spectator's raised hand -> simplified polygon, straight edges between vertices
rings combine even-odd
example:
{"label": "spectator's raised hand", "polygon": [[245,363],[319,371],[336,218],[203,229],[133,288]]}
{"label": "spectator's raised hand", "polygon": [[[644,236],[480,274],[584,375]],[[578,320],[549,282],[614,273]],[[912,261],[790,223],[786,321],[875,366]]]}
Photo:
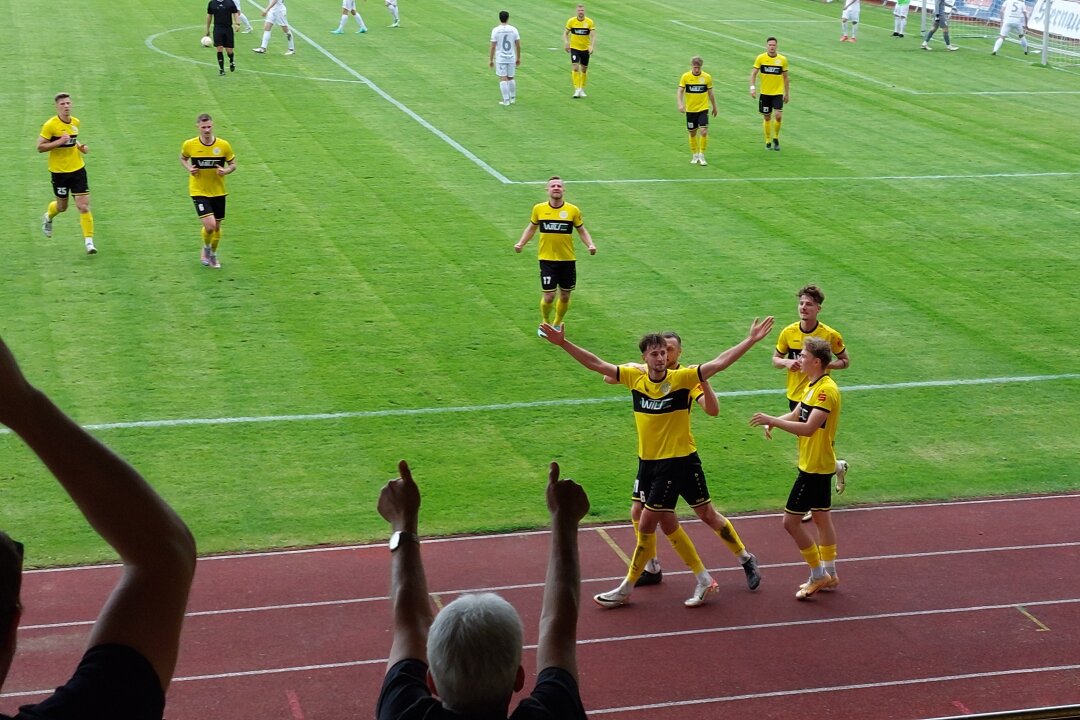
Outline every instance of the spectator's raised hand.
{"label": "spectator's raised hand", "polygon": [[557,515],[578,522],[586,515],[590,506],[588,498],[583,488],[572,479],[559,480],[560,467],[555,461],[550,464],[546,495],[548,508],[553,517]]}
{"label": "spectator's raised hand", "polygon": [[380,494],[377,507],[381,516],[390,523],[393,528],[409,530],[415,532],[420,504],[420,495],[418,487],[412,477],[410,469],[406,461],[402,460],[398,466],[400,477],[389,481]]}

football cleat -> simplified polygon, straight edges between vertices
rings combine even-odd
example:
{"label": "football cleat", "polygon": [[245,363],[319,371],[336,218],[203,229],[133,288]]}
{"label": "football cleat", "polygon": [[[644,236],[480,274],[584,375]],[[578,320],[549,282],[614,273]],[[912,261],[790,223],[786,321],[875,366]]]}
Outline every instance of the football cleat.
{"label": "football cleat", "polygon": [[254,53],[255,52],[261,54],[265,54],[266,50],[264,47],[257,47],[252,49]]}
{"label": "football cleat", "polygon": [[48,212],[43,215],[41,228],[44,235],[48,238],[52,238],[52,218],[49,217]]}

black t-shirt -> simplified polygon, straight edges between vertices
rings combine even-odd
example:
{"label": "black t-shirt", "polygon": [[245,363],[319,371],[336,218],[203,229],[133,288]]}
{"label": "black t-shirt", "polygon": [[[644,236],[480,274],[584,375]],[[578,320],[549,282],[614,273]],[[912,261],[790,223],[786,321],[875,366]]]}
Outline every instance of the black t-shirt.
{"label": "black t-shirt", "polygon": [[72,678],[47,699],[35,705],[22,706],[14,719],[0,714],[0,720],[161,720],[164,711],[165,697],[155,670],[147,659],[132,648],[121,645],[111,644],[94,646],[85,653]]}
{"label": "black t-shirt", "polygon": [[207,9],[207,14],[213,16],[215,27],[231,27],[233,14],[239,12],[234,0],[210,0]]}
{"label": "black t-shirt", "polygon": [[[376,709],[378,720],[489,720],[460,715],[444,708],[439,700],[431,696],[426,684],[427,665],[419,660],[405,659],[394,665],[386,674]],[[540,672],[532,694],[522,700],[510,716],[510,720],[585,720],[586,716],[581,700],[578,686],[572,675],[564,669],[551,667]]]}

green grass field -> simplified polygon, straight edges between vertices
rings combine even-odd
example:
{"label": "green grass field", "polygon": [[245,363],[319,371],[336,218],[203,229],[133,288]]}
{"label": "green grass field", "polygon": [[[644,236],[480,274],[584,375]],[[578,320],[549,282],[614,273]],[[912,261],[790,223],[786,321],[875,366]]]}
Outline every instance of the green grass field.
{"label": "green grass field", "polygon": [[[376,0],[361,5],[371,32],[331,36],[340,9],[329,0],[289,0],[298,53],[289,58],[279,30],[262,58],[251,52],[259,34],[237,35],[238,73],[219,79],[212,51],[199,47],[203,8],[140,0],[123,6],[92,0],[65,8],[63,22],[42,23],[39,7],[5,0],[0,93],[4,246],[0,330],[33,380],[84,425],[221,418],[220,424],[123,426],[94,432],[135,464],[184,515],[205,552],[368,540],[386,534],[374,507],[378,489],[407,457],[425,494],[421,528],[439,534],[539,526],[546,520],[542,494],[546,462],[556,459],[589,490],[595,521],[623,519],[636,462],[629,400],[536,336],[538,289],[534,242],[521,256],[511,250],[552,173],[568,179],[567,200],[580,206],[600,252],[579,258],[579,283],[567,324],[569,338],[612,361],[634,360],[640,333],[671,328],[683,333],[688,361],[703,360],[740,340],[755,315],[776,314],[778,326],[796,320],[794,290],[816,281],[828,294],[821,319],[843,331],[854,366],[836,377],[848,390],[838,445],[853,468],[842,504],[1076,489],[1080,481],[1078,303],[1080,192],[1080,73],[1038,66],[1012,45],[991,58],[989,40],[961,41],[961,52],[920,52],[916,16],[905,39],[891,38],[891,13],[865,6],[858,45],[839,44],[839,6],[801,0],[588,3],[599,32],[586,100],[574,100],[560,31],[574,3],[532,0],[501,5],[404,0],[399,30]],[[746,424],[753,410],[783,408],[783,374],[771,368],[768,342],[716,379],[719,392],[775,390],[775,394],[722,396],[719,419],[696,418],[695,431],[716,502],[728,511],[779,508],[794,476],[792,437],[766,441]],[[25,447],[9,433],[0,436],[1,526],[27,543],[30,564],[72,563],[111,557]],[[57,218],[51,241],[38,228],[50,194],[45,160],[33,147],[59,90],[71,92],[83,129],[100,255],[83,255],[75,210]],[[237,152],[218,272],[198,264],[198,226],[176,155],[204,111]],[[792,99],[785,111],[782,153],[765,153],[755,104],[746,93],[749,69],[771,33],[791,63]],[[708,168],[692,167],[674,89],[692,54],[703,55],[722,110],[712,124]],[[501,108],[496,79],[487,66],[488,36],[503,6],[524,37],[517,105]],[[1066,375],[1040,381],[894,388],[895,383]],[[224,419],[346,413],[336,418],[224,423]]]}

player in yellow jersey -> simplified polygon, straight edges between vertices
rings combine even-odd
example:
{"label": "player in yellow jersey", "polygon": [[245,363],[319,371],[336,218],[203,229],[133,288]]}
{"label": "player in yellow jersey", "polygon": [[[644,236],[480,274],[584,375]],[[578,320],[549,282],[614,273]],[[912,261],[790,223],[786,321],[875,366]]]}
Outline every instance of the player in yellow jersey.
{"label": "player in yellow jersey", "polygon": [[681,76],[677,91],[678,112],[685,114],[687,128],[689,135],[689,143],[692,154],[691,164],[708,165],[704,155],[708,144],[708,127],[710,106],[712,115],[716,117],[718,110],[714,94],[711,74],[702,71],[703,59],[699,56],[694,56],[690,61],[691,70]]}
{"label": "player in yellow jersey", "polygon": [[[763,125],[766,144],[766,149],[780,150],[779,135],[781,126],[783,105],[789,102],[790,94],[790,85],[787,58],[777,53],[777,41],[775,37],[768,37],[766,45],[766,52],[757,56],[750,77],[749,93],[751,97],[758,97],[760,113],[763,117]],[[761,85],[759,94],[756,84],[760,72]]]}
{"label": "player in yellow jersey", "polygon": [[[674,513],[680,495],[734,552],[737,548],[750,557],[733,526],[712,505],[707,485],[690,430],[689,412],[692,392],[698,385],[731,365],[768,334],[774,322],[772,316],[762,320],[755,319],[746,338],[703,365],[672,369],[667,368],[667,343],[660,334],[645,335],[638,344],[646,370],[634,365],[615,366],[567,340],[564,331],[546,323],[540,327],[548,341],[562,348],[584,367],[617,381],[631,391],[638,437],[638,483],[647,493],[637,530],[637,541],[626,579],[614,590],[593,597],[600,607],[613,608],[626,604],[637,581],[656,551],[656,529],[663,513]],[[694,594],[684,603],[689,607],[700,606],[718,587],[706,574],[698,576]]]}
{"label": "player in yellow jersey", "polygon": [[[797,599],[806,599],[820,590],[834,590],[839,583],[836,567],[837,539],[831,516],[831,480],[837,463],[834,446],[841,415],[841,397],[839,389],[827,372],[832,356],[829,340],[817,337],[807,337],[800,354],[801,368],[808,378],[808,385],[799,403],[794,410],[780,417],[773,417],[760,412],[754,414],[749,422],[753,426],[773,426],[799,437],[798,474],[785,505],[783,527],[794,540],[811,571],[809,580],[800,586],[796,594]],[[800,517],[811,510],[818,533],[818,542],[801,526]]]}
{"label": "player in yellow jersey", "polygon": [[[564,183],[560,177],[552,176],[547,183],[548,201],[534,206],[530,221],[513,249],[519,253],[540,228],[540,236],[538,256],[539,260],[542,296],[540,306],[542,322],[549,322],[560,328],[570,305],[570,296],[576,285],[576,257],[572,240],[574,228],[592,256],[596,254],[596,247],[583,221],[579,208],[564,201]],[[542,331],[538,330],[538,336],[543,337]]]}
{"label": "player in yellow jersey", "polygon": [[594,22],[585,15],[585,8],[584,4],[578,4],[575,16],[569,19],[564,28],[563,36],[564,48],[570,55],[572,66],[572,76],[574,91],[572,98],[581,98],[586,97],[585,89],[590,58],[595,51],[596,41],[596,31]]}
{"label": "player in yellow jersey", "polygon": [[[779,334],[772,361],[773,367],[787,371],[787,385],[786,394],[790,410],[794,410],[803,396],[809,380],[801,365],[801,352],[804,340],[811,336],[822,338],[828,341],[835,357],[825,370],[843,369],[850,366],[850,361],[844,341],[840,333],[817,319],[825,298],[821,289],[814,285],[807,285],[799,290],[797,295],[800,320],[785,327]],[[838,459],[836,464],[837,488],[838,494],[844,491],[848,466],[846,461]],[[809,522],[813,517],[808,511],[803,517],[803,522]],[[765,426],[767,436],[770,429]]]}
{"label": "player in yellow jersey", "polygon": [[183,142],[179,159],[181,164],[189,174],[189,192],[203,226],[201,233],[203,244],[201,255],[202,265],[220,269],[217,251],[221,236],[221,226],[225,217],[227,193],[223,178],[236,170],[236,159],[230,144],[214,135],[211,115],[203,113],[197,117],[198,136]]}
{"label": "player in yellow jersey", "polygon": [[46,237],[52,237],[52,223],[55,216],[68,208],[69,198],[74,197],[84,238],[85,249],[88,254],[96,254],[97,250],[93,242],[94,222],[90,207],[89,185],[83,156],[89,152],[87,145],[79,141],[80,121],[71,115],[72,102],[69,93],[58,93],[54,98],[57,114],[43,124],[37,143],[38,153],[49,153],[48,163],[55,200],[50,203],[42,219],[42,231]]}
{"label": "player in yellow jersey", "polygon": [[[710,588],[714,586],[711,576],[707,573],[692,541],[682,528],[675,513],[661,513],[659,525],[669,542],[686,565],[699,579],[698,587]],[[713,417],[718,416],[719,408],[716,394],[707,380],[703,381],[690,392],[690,399],[699,405],[706,414]],[[631,520],[636,534],[642,512],[651,492],[651,488],[645,485],[646,478],[635,478],[632,495]],[[743,548],[731,548],[739,558],[751,590],[756,589],[760,583],[760,575],[755,556]],[[681,367],[679,361],[682,351],[681,337],[675,331],[668,331],[661,334],[666,344],[668,370],[676,370]],[[655,556],[648,561],[642,574],[635,583],[635,587],[662,583],[662,571],[659,559]],[[709,507],[702,504],[697,506],[714,526],[713,530],[725,528],[730,522],[717,512],[709,512]],[[695,443],[691,434],[690,443],[693,450],[690,457],[704,478]],[[620,384],[615,379],[605,376],[604,381],[609,384]],[[641,372],[648,371],[645,365],[632,364]],[[688,405],[687,410],[689,415],[692,406]]]}

